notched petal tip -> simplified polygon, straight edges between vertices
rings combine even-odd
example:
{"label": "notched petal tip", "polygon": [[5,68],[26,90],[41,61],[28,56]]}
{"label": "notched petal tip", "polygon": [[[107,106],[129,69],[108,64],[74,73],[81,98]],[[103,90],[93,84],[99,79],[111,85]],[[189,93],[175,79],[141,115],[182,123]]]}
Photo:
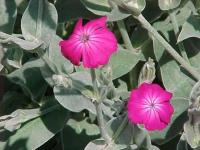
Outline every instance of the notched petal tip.
{"label": "notched petal tip", "polygon": [[100,21],[106,23],[108,19],[107,16],[102,16],[104,17],[99,18]]}
{"label": "notched petal tip", "polygon": [[87,29],[95,27],[96,28],[102,27],[106,27],[107,17],[105,16],[100,18],[99,18],[92,20],[91,20],[87,23],[85,24],[84,28]]}
{"label": "notched petal tip", "polygon": [[107,20],[107,16],[102,16],[104,17],[101,17],[97,19],[92,20],[94,21],[94,22],[99,24],[100,25],[106,25]]}

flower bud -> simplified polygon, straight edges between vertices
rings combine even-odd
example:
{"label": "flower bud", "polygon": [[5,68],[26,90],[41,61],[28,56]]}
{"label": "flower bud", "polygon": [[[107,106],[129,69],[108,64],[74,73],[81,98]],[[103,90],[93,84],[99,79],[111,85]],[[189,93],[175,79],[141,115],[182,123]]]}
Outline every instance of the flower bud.
{"label": "flower bud", "polygon": [[72,81],[68,78],[63,75],[53,75],[52,79],[53,79],[55,87],[56,86],[62,86],[66,88],[72,85]]}
{"label": "flower bud", "polygon": [[108,84],[112,83],[112,68],[110,66],[107,66],[103,67],[100,71],[100,77],[99,78],[101,79],[99,80],[102,85],[110,85]]}
{"label": "flower bud", "polygon": [[181,2],[181,0],[159,0],[158,3],[161,10],[168,10],[173,9],[179,6]]}
{"label": "flower bud", "polygon": [[152,83],[155,78],[155,71],[156,73],[155,68],[155,64],[153,60],[154,59],[149,58],[148,60],[144,65],[141,71],[139,76],[138,83],[139,85],[143,83],[144,82],[148,83]]}
{"label": "flower bud", "polygon": [[196,107],[197,109],[197,107],[200,108],[200,81],[198,81],[193,87],[190,93],[190,104],[192,104],[192,107]]}
{"label": "flower bud", "polygon": [[107,98],[109,99],[113,99],[117,96],[117,92],[115,87],[113,86],[109,86],[107,90],[108,90],[107,93]]}
{"label": "flower bud", "polygon": [[126,10],[130,13],[137,16],[142,12],[146,5],[146,4],[145,0],[111,0],[114,2],[120,7]]}

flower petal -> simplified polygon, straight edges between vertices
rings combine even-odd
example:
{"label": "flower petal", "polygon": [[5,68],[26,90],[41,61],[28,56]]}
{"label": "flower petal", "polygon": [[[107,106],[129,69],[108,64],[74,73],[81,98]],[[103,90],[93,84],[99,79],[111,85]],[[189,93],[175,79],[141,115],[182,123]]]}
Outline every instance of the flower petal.
{"label": "flower petal", "polygon": [[84,52],[83,53],[83,63],[84,67],[91,68],[95,68],[99,66],[99,65],[103,65],[107,64],[112,54],[116,51],[117,51],[117,41],[113,33],[107,29],[105,25],[106,19],[106,17],[104,17],[99,19],[91,21],[84,26],[84,31],[87,31],[89,36],[89,38],[88,42],[85,43],[86,47]]}
{"label": "flower petal", "polygon": [[94,59],[96,66],[103,65],[107,64],[109,60],[109,56],[110,58],[109,54],[103,52],[103,50],[102,52],[100,48],[96,43],[92,42],[88,42],[88,46],[95,57],[95,61]]}
{"label": "flower petal", "polygon": [[163,129],[168,125],[160,120],[158,112],[157,112],[154,110],[149,110],[147,114],[146,115],[146,119],[144,123],[146,129],[150,131],[157,130],[161,130]]}
{"label": "flower petal", "polygon": [[150,84],[146,83],[144,83],[140,85],[137,89],[137,93],[134,94],[136,94],[138,98],[136,98],[140,101],[143,100],[147,100],[151,99],[151,95],[150,97],[149,94],[151,91],[151,89]]}
{"label": "flower petal", "polygon": [[84,48],[82,58],[83,62],[83,66],[86,68],[96,68],[97,66],[97,64],[95,58],[97,56],[95,56],[93,51],[90,50],[85,47],[85,50]]}
{"label": "flower petal", "polygon": [[146,104],[146,99],[143,95],[144,91],[143,91],[139,89],[135,89],[131,91],[130,97],[129,101],[134,101],[136,103],[140,103],[142,106],[142,104]]}
{"label": "flower petal", "polygon": [[82,20],[84,19],[80,18],[77,22],[74,28],[73,34],[76,34],[81,35],[82,31],[83,33],[83,29]]}
{"label": "flower petal", "polygon": [[173,94],[169,92],[163,90],[162,93],[161,91],[158,99],[159,103],[163,103],[168,102],[172,99]]}
{"label": "flower petal", "polygon": [[113,33],[107,29],[106,28],[103,28],[96,30],[90,37],[91,42],[96,43],[97,46],[101,48],[100,51],[110,54],[111,54],[116,51],[117,51],[117,41]]}
{"label": "flower petal", "polygon": [[61,46],[61,51],[64,57],[65,57],[71,61],[74,65],[80,65],[80,63],[82,51],[81,45],[78,43],[79,42],[73,39],[69,39],[67,40],[62,41],[58,44]]}
{"label": "flower petal", "polygon": [[128,106],[127,104],[128,113],[128,117],[130,121],[136,124],[142,124],[145,119],[146,118],[143,118],[147,116],[145,115],[147,110],[146,108],[145,110],[143,106],[139,104],[134,102],[135,101],[129,101]]}
{"label": "flower petal", "polygon": [[89,21],[84,27],[84,32],[87,34],[93,34],[91,33],[97,29],[106,27],[106,25],[107,17],[105,16],[103,17]]}
{"label": "flower petal", "polygon": [[160,107],[156,110],[160,113],[159,114],[160,120],[166,123],[167,124],[170,122],[172,115],[174,112],[174,110],[171,104],[169,103],[165,103],[158,106]]}

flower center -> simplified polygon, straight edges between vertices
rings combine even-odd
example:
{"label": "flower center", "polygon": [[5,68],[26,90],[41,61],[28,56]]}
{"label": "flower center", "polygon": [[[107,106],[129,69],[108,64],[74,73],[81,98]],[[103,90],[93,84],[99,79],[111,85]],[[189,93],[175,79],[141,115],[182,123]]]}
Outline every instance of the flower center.
{"label": "flower center", "polygon": [[155,107],[155,104],[154,103],[150,103],[150,107],[153,108]]}
{"label": "flower center", "polygon": [[83,44],[84,43],[88,41],[89,41],[89,35],[85,34],[83,34],[80,36],[80,40]]}
{"label": "flower center", "polygon": [[157,105],[157,102],[156,104],[155,99],[151,99],[149,98],[147,99],[146,100],[146,105],[147,105],[149,109],[155,109]]}

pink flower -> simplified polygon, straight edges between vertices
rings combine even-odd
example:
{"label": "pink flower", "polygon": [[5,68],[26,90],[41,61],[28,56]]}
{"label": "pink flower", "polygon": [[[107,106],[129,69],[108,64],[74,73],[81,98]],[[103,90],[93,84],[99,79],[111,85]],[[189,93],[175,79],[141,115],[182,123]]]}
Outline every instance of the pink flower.
{"label": "pink flower", "polygon": [[128,103],[128,117],[131,122],[137,124],[143,124],[146,129],[150,131],[155,130],[161,130],[165,128],[167,126],[171,119],[172,115],[174,111],[173,107],[170,103],[170,99],[172,98],[172,93],[166,91],[158,85],[157,84],[153,84],[143,83],[139,88],[132,90]]}
{"label": "pink flower", "polygon": [[101,17],[101,18],[89,21],[88,23],[83,26],[82,23],[82,19],[79,19],[72,34],[69,38],[70,39],[66,40],[60,42],[61,50],[62,54],[68,59],[75,65],[80,65],[80,61],[82,61],[85,68],[96,68],[100,65],[104,65],[108,63],[109,59],[114,52],[117,51],[117,41],[113,33],[106,27],[106,23],[107,17]]}

